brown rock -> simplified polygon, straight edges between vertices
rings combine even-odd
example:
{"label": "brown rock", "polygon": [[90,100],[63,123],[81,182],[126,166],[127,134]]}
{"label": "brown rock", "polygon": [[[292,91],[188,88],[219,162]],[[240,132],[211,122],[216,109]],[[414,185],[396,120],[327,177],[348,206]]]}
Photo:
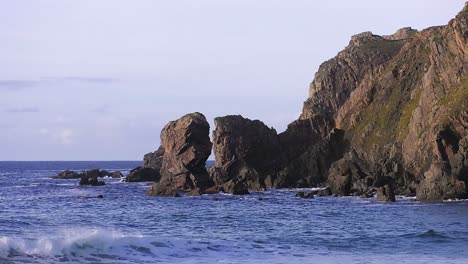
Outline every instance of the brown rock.
{"label": "brown rock", "polygon": [[206,169],[206,161],[210,155],[212,145],[209,138],[209,125],[204,116],[198,112],[186,115],[175,121],[169,122],[164,128],[161,133],[161,144],[164,150],[160,172],[161,176],[160,182],[153,185],[153,187],[148,191],[147,195],[170,196],[174,196],[190,192],[196,189],[200,189],[201,194],[205,189],[214,185]]}

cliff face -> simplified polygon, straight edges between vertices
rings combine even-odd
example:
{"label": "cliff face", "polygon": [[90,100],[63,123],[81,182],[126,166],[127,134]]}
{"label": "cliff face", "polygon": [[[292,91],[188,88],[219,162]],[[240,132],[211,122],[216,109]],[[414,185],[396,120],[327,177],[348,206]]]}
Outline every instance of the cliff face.
{"label": "cliff face", "polygon": [[[392,36],[376,36],[369,32],[353,36],[348,46],[334,58],[321,65],[310,88],[310,95],[304,106],[299,122],[328,124],[319,128],[310,128],[307,134],[311,144],[307,151],[300,151],[299,157],[315,146],[322,144],[326,134],[334,128],[344,129],[347,145],[342,154],[343,160],[322,170],[329,170],[328,177],[330,185],[337,185],[337,178],[344,177],[346,185],[336,189],[344,190],[344,194],[363,191],[381,178],[390,177],[395,181],[397,193],[416,193],[420,200],[434,200],[446,198],[459,198],[467,196],[468,172],[467,140],[468,114],[468,4],[464,9],[446,26],[434,27],[419,32],[405,27]],[[319,160],[321,154],[310,154],[302,167],[306,167],[313,161]],[[295,129],[289,129],[284,134],[296,135]],[[342,168],[349,166],[337,173],[336,167]]]}

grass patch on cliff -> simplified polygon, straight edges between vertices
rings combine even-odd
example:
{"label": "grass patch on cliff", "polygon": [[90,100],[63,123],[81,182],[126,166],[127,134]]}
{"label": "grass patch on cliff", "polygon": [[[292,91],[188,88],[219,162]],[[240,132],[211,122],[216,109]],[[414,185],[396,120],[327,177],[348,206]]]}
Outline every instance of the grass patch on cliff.
{"label": "grass patch on cliff", "polygon": [[446,107],[450,111],[446,114],[453,113],[457,113],[465,108],[468,103],[468,78],[464,78],[461,83],[454,91],[447,95],[441,98],[437,103],[438,106],[442,107]]}
{"label": "grass patch on cliff", "polygon": [[372,149],[375,146],[382,146],[394,141],[395,137],[395,131],[398,125],[399,105],[401,96],[401,88],[396,82],[391,86],[390,93],[387,98],[383,98],[371,104],[361,115],[360,121],[353,130],[354,130],[354,136],[362,136],[358,140],[363,147],[368,150]]}
{"label": "grass patch on cliff", "polygon": [[399,139],[403,139],[408,135],[409,129],[408,127],[411,119],[412,114],[418,106],[421,97],[422,91],[422,89],[419,89],[410,101],[407,103],[402,112],[398,126],[399,134]]}

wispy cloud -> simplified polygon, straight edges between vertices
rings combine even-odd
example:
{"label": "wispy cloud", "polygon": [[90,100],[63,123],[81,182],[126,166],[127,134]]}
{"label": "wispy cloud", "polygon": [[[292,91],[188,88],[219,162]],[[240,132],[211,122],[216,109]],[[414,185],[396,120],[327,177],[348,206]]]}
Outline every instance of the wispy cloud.
{"label": "wispy cloud", "polygon": [[115,78],[96,77],[91,77],[73,76],[69,76],[60,78],[66,81],[86,82],[93,83],[111,83],[116,82],[119,80]]}
{"label": "wispy cloud", "polygon": [[19,107],[17,108],[9,108],[5,110],[5,112],[10,113],[36,113],[40,112],[40,109],[36,107]]}
{"label": "wispy cloud", "polygon": [[15,91],[34,86],[40,82],[33,80],[0,80],[0,90],[4,90]]}
{"label": "wispy cloud", "polygon": [[76,133],[71,128],[67,128],[51,129],[41,128],[38,132],[43,135],[45,135],[49,137],[56,142],[63,145],[67,145],[72,144]]}
{"label": "wispy cloud", "polygon": [[95,83],[100,84],[104,84],[117,82],[120,81],[116,78],[102,77],[79,76],[55,76],[51,77],[46,77],[41,79],[44,81],[57,81],[74,82]]}
{"label": "wispy cloud", "polygon": [[47,84],[51,82],[77,82],[86,83],[105,84],[114,83],[120,80],[116,78],[102,77],[77,76],[57,76],[55,77],[44,77],[37,80],[0,80],[0,90],[13,91],[17,91],[43,84]]}
{"label": "wispy cloud", "polygon": [[109,113],[109,106],[107,105],[102,105],[97,107],[92,110],[93,113],[97,113],[104,114]]}

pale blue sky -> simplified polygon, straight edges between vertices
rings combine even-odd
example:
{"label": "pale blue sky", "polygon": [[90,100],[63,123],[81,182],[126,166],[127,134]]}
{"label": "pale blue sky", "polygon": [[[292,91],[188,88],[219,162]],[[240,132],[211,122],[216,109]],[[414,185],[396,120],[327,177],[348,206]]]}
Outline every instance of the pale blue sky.
{"label": "pale blue sky", "polygon": [[0,0],[0,160],[140,160],[145,153],[158,148],[160,130],[168,122],[189,112],[198,111],[204,113],[211,122],[214,117],[230,114],[241,114],[252,119],[259,119],[281,132],[289,122],[297,118],[308,93],[308,87],[320,63],[331,58],[348,44],[351,35],[365,31],[371,31],[379,35],[391,34],[401,27],[410,26],[417,29],[446,24],[463,7],[464,1],[450,0],[398,0],[386,1],[364,0],[347,1],[275,0],[169,0],[165,1],[149,0],[48,0]]}

